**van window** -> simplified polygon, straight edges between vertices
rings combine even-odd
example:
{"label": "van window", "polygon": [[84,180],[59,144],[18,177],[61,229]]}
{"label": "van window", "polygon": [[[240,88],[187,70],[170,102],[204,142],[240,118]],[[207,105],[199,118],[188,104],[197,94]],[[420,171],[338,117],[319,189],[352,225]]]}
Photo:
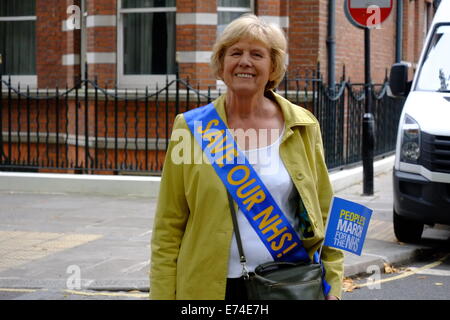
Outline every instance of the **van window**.
{"label": "van window", "polygon": [[436,28],[432,37],[427,51],[424,58],[422,67],[417,81],[416,90],[450,92],[450,58],[449,60],[450,52],[450,25],[441,25]]}

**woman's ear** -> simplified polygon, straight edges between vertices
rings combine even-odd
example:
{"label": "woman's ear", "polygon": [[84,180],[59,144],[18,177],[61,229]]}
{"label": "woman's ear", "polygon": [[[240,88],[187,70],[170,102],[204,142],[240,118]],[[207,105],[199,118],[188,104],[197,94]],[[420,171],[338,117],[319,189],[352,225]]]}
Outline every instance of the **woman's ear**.
{"label": "woman's ear", "polygon": [[271,72],[269,76],[269,81],[274,81],[276,76],[276,73],[274,68],[273,66]]}
{"label": "woman's ear", "polygon": [[272,57],[271,62],[271,71],[269,75],[269,81],[273,81],[275,76],[275,70],[276,72],[275,66],[275,64]]}
{"label": "woman's ear", "polygon": [[220,57],[220,68],[218,69],[217,76],[219,80],[223,80],[224,65],[223,61],[224,59],[223,55],[224,53],[223,51],[222,54]]}
{"label": "woman's ear", "polygon": [[217,73],[217,80],[222,80],[223,82],[223,69],[219,69]]}

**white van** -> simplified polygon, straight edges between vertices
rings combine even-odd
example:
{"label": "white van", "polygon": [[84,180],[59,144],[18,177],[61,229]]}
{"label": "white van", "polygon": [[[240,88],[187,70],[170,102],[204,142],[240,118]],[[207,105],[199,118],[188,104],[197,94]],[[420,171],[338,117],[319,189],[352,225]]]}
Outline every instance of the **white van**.
{"label": "white van", "polygon": [[420,58],[418,68],[412,82],[407,82],[408,67],[404,64],[394,64],[391,70],[390,85],[392,93],[397,96],[407,96],[399,123],[393,179],[394,187],[394,213],[393,218],[395,235],[401,242],[414,242],[419,241],[422,235],[424,225],[445,224],[450,226],[450,0],[442,0],[433,20],[432,25]]}

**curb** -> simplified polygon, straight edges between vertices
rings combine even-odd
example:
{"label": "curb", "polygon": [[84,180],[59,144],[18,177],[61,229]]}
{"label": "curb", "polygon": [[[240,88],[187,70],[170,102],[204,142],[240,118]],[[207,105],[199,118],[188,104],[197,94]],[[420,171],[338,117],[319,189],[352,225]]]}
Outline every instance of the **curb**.
{"label": "curb", "polygon": [[[334,189],[335,194],[336,193],[358,183],[362,182],[363,173],[363,169],[362,165],[356,167],[339,171],[334,172],[330,172],[330,179]],[[392,155],[385,158],[378,160],[374,162],[374,176],[384,173],[389,172],[394,166],[395,157],[396,156]]]}
{"label": "curb", "polygon": [[159,190],[160,177],[124,176],[90,175],[62,174],[38,173],[24,173],[16,172],[10,173],[0,172],[0,191],[5,192],[52,194],[83,194],[109,196],[132,197],[145,197],[156,198]]}
{"label": "curb", "polygon": [[418,257],[431,254],[434,252],[433,248],[410,244],[401,244],[392,242],[388,242],[370,239],[367,239],[365,243],[372,247],[375,241],[377,248],[369,248],[363,251],[363,254],[359,257],[344,253],[344,277],[352,277],[364,274],[372,274],[377,267],[383,274],[385,264],[392,265],[399,265],[408,263]]}
{"label": "curb", "polygon": [[[32,193],[49,194],[83,194],[109,196],[157,198],[159,191],[160,177],[124,176],[90,175],[39,173],[0,172],[0,192]],[[346,169],[340,171],[330,172],[330,177],[335,193],[357,183],[361,182],[363,173],[362,165],[354,168]],[[394,163],[394,155],[374,162],[374,175],[378,175],[391,169]]]}

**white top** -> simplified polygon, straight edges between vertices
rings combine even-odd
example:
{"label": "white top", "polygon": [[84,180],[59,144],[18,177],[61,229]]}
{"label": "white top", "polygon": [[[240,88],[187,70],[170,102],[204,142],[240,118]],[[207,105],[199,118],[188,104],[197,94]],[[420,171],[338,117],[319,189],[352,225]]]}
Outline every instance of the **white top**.
{"label": "white top", "polygon": [[[295,217],[299,202],[299,196],[287,171],[279,155],[279,148],[282,135],[272,144],[262,148],[247,150],[243,150],[248,160],[258,174],[261,179],[272,196],[295,230],[298,230],[299,221]],[[259,265],[273,260],[272,256],[263,243],[240,209],[237,211],[237,217],[244,253],[246,257],[248,270],[251,272]],[[237,278],[242,276],[242,267],[240,263],[239,254],[235,235],[233,233],[228,268],[228,278]]]}

